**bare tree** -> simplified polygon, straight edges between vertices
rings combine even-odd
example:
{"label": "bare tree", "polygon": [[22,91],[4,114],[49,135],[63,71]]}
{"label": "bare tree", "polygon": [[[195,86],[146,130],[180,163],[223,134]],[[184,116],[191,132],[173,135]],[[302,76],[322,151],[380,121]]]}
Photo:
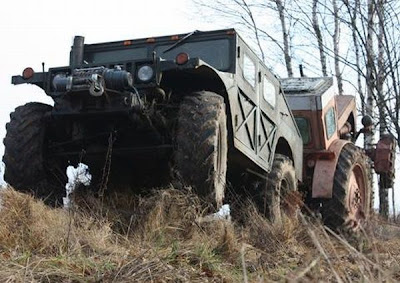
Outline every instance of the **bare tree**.
{"label": "bare tree", "polygon": [[[356,71],[357,79],[357,92],[359,96],[361,103],[361,112],[364,117],[365,114],[365,96],[363,91],[362,80],[362,69],[360,59],[360,50],[359,41],[357,35],[357,29],[353,28],[351,30],[355,59],[355,65],[357,72]],[[350,27],[355,27],[357,26],[357,12],[359,8],[360,4],[360,0],[355,0],[354,6],[352,10],[349,5],[348,0],[344,0],[344,2],[346,2],[351,21],[350,22]]]}
{"label": "bare tree", "polygon": [[318,4],[319,0],[312,0],[312,25],[317,39],[321,65],[322,75],[324,76],[328,76],[327,69],[326,54],[324,45],[323,40],[323,38],[319,23],[318,16]]}
{"label": "bare tree", "polygon": [[284,51],[284,55],[288,77],[293,77],[292,60],[290,55],[289,36],[286,25],[286,21],[285,10],[282,0],[272,0],[275,2],[279,15],[282,31],[283,41]]}
{"label": "bare tree", "polygon": [[339,56],[339,52],[340,26],[340,20],[339,11],[336,0],[332,0],[333,9],[334,25],[333,47],[334,51],[334,55],[335,75],[337,80],[338,90],[340,95],[343,95],[343,85],[341,72],[339,64],[340,62]]}

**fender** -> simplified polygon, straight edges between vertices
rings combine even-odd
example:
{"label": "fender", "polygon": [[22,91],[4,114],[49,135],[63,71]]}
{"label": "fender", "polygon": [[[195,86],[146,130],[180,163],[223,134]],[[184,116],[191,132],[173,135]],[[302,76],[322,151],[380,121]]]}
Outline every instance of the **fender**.
{"label": "fender", "polygon": [[205,62],[198,58],[191,59],[192,64],[188,63],[182,66],[177,66],[176,62],[162,61],[163,66],[161,69],[163,74],[159,83],[176,88],[175,84],[177,81],[186,82],[185,91],[191,90],[195,91],[204,89],[204,85],[208,86],[207,90],[221,95],[225,99],[226,109],[229,116],[228,125],[231,138],[233,139],[232,123],[231,110],[229,95],[229,91],[232,91],[233,87],[235,84],[233,74],[221,72],[209,65]]}
{"label": "fender", "polygon": [[317,160],[315,165],[313,177],[312,188],[312,198],[332,198],[332,194],[334,181],[334,177],[338,160],[341,152],[343,148],[346,144],[350,143],[350,141],[338,139],[333,142],[330,146],[328,150],[334,154],[334,158],[329,160],[321,159]]}

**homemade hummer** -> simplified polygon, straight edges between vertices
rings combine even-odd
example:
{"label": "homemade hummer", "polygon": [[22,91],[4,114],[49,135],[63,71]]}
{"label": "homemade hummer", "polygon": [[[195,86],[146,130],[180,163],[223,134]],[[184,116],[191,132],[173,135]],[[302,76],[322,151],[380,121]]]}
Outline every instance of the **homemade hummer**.
{"label": "homemade hummer", "polygon": [[[197,193],[219,207],[223,202],[227,183],[234,187],[243,180],[242,176],[251,175],[257,182],[255,198],[260,210],[272,219],[279,220],[283,212],[289,213],[292,193],[301,190],[307,203],[319,203],[326,223],[334,227],[349,225],[356,230],[368,216],[370,205],[370,182],[366,154],[351,141],[357,136],[356,125],[355,101],[352,96],[334,96],[332,80],[328,78],[306,78],[278,80],[233,29],[215,31],[184,34],[96,44],[85,44],[82,36],[75,37],[70,56],[70,66],[51,68],[38,73],[27,67],[20,76],[12,77],[12,84],[30,83],[39,86],[54,100],[54,106],[37,103],[29,103],[16,109],[7,128],[3,161],[6,165],[5,180],[17,189],[35,192],[37,196],[56,202],[63,196],[64,172],[67,165],[83,161],[88,164],[95,178],[95,186],[100,191],[112,187],[146,188],[159,185],[172,179],[182,184],[192,186]],[[386,172],[393,170],[393,158],[391,150],[383,161]]]}

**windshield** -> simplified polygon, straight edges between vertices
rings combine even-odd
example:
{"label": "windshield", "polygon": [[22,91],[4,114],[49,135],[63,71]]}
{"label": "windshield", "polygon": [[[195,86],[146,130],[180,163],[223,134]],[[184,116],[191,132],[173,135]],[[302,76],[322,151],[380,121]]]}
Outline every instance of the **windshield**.
{"label": "windshield", "polygon": [[189,42],[183,42],[175,46],[171,49],[171,43],[159,45],[150,44],[148,45],[123,47],[125,48],[123,49],[87,51],[84,55],[84,62],[97,65],[140,60],[151,58],[153,51],[156,51],[156,55],[167,60],[174,60],[178,54],[184,52],[188,54],[190,58],[199,58],[208,64],[221,71],[227,71],[231,68],[230,57],[230,49],[231,41],[226,38],[224,39],[218,39]]}
{"label": "windshield", "polygon": [[303,143],[305,145],[309,144],[311,140],[310,131],[310,127],[308,119],[301,117],[295,117],[295,120],[296,122],[302,137]]}
{"label": "windshield", "polygon": [[156,53],[164,59],[169,60],[174,60],[176,56],[180,53],[184,52],[188,54],[190,58],[199,58],[215,68],[221,71],[227,71],[230,67],[230,41],[227,39],[218,39],[220,40],[205,41],[191,42],[183,43],[164,53],[163,52],[168,49],[171,45],[162,45],[155,48]]}
{"label": "windshield", "polygon": [[84,59],[87,62],[93,64],[99,64],[116,62],[120,61],[124,61],[137,60],[144,59],[148,57],[148,47],[141,47],[139,48],[131,48],[122,50],[102,51],[95,52],[93,53],[85,54]]}

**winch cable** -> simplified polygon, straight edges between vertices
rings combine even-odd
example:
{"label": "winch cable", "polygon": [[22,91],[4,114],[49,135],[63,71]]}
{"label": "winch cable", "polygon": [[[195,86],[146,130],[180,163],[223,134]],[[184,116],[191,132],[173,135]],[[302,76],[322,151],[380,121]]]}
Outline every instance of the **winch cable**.
{"label": "winch cable", "polygon": [[108,145],[105,162],[104,166],[102,170],[102,176],[99,189],[99,197],[103,200],[104,193],[107,188],[108,179],[110,174],[112,159],[112,155],[113,145],[116,139],[114,135],[114,132],[110,132],[110,134],[108,140]]}

